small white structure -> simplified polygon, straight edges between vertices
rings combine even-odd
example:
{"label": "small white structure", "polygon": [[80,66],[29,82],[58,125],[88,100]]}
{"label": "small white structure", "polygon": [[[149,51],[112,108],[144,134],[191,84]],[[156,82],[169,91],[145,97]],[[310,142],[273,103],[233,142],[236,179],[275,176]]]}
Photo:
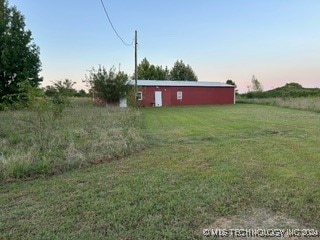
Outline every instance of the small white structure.
{"label": "small white structure", "polygon": [[121,98],[119,102],[119,106],[122,108],[126,108],[127,106],[127,98],[125,97],[123,98]]}

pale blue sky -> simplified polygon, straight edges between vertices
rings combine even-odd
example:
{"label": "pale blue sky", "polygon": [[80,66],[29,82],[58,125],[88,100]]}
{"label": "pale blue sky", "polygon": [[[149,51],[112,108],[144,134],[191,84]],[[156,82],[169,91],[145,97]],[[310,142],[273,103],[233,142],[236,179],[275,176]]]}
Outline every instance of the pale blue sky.
{"label": "pale blue sky", "polygon": [[[257,77],[266,90],[281,86],[288,82],[297,82],[306,87],[320,87],[320,0],[171,0],[154,1],[146,0],[103,0],[115,27],[124,40],[131,43],[134,37],[134,30],[138,31],[138,62],[145,57],[153,64],[171,67],[176,60],[181,59],[192,66],[200,81],[215,81],[224,82],[228,79],[234,80],[243,93],[251,83],[252,74]],[[102,65],[108,68],[121,65],[121,70],[133,75],[134,67],[134,47],[124,46],[114,33],[105,16],[99,0],[9,0],[9,5],[16,5],[25,17],[27,26],[32,31],[35,42],[40,48],[44,81],[45,86],[56,80],[70,79],[77,82],[77,89],[84,88],[82,81],[88,69]]]}

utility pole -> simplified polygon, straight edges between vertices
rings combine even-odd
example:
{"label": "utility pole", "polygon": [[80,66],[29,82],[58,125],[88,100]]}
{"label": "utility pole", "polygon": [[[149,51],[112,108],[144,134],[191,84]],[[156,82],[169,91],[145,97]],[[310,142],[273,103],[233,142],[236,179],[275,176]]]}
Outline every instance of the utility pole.
{"label": "utility pole", "polygon": [[138,46],[137,39],[137,31],[135,31],[135,98],[137,102],[137,89],[138,91],[137,86],[138,75],[137,66],[137,44]]}

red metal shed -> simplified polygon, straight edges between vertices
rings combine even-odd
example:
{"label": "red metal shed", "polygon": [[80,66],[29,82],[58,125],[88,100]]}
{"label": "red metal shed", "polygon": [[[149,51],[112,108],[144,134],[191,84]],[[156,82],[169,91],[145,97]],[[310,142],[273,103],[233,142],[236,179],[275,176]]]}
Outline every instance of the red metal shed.
{"label": "red metal shed", "polygon": [[[158,107],[165,106],[197,105],[229,104],[235,104],[235,86],[218,82],[208,82],[186,81],[173,81],[151,80],[137,80],[138,92],[138,99],[141,106],[154,106]],[[129,84],[133,85],[135,84],[134,80],[130,80]]]}

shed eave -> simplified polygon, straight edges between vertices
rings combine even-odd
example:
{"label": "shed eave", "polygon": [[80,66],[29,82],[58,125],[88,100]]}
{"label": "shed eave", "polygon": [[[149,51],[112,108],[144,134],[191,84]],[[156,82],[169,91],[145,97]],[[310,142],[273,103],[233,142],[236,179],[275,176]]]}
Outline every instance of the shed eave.
{"label": "shed eave", "polygon": [[[234,88],[235,86],[220,82],[199,81],[177,81],[159,80],[137,80],[137,86],[159,86],[168,87],[172,86],[177,87],[227,87]],[[128,83],[130,85],[135,85],[135,80],[129,80]]]}

